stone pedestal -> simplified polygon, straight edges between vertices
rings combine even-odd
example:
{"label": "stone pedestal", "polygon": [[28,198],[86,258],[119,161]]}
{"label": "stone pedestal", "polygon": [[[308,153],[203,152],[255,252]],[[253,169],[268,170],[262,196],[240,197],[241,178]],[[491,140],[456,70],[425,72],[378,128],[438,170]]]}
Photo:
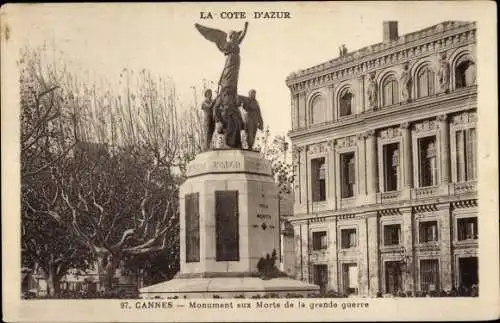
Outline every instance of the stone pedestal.
{"label": "stone pedestal", "polygon": [[[284,277],[267,280],[260,279],[257,265],[260,259],[272,255],[273,250],[279,253],[280,235],[277,188],[272,175],[271,164],[257,152],[234,149],[229,150],[213,150],[199,154],[187,167],[187,179],[180,188],[180,271],[173,280],[140,289],[141,296],[145,298],[171,296],[212,297],[221,293],[226,297],[272,293],[309,293],[318,290],[318,286],[304,283]],[[275,265],[280,266],[278,253]]]}
{"label": "stone pedestal", "polygon": [[[189,274],[238,273],[256,273],[258,260],[267,254],[271,255],[273,249],[279,252],[279,227],[277,189],[272,176],[270,165],[256,152],[237,150],[217,150],[200,154],[189,164],[187,172],[188,178],[180,188],[180,248],[181,254],[180,275]],[[198,194],[199,204],[199,212],[200,260],[188,262],[186,258],[186,197],[190,194]],[[217,230],[233,230],[223,225],[217,229],[217,212],[227,212],[226,216],[237,221],[238,250],[234,253],[234,257],[230,260],[217,259]],[[227,209],[234,207],[234,211]]]}

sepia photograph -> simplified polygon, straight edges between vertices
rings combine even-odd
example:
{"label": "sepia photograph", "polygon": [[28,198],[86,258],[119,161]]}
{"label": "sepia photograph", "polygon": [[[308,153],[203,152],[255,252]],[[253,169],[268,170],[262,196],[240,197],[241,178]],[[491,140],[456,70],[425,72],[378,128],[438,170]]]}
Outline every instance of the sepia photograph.
{"label": "sepia photograph", "polygon": [[498,226],[498,161],[495,3],[480,1],[458,2],[300,2],[125,4],[5,4],[0,10],[2,109],[2,272],[4,320],[15,322],[52,321],[228,321],[393,320],[420,319],[445,320],[492,319],[500,317]]}

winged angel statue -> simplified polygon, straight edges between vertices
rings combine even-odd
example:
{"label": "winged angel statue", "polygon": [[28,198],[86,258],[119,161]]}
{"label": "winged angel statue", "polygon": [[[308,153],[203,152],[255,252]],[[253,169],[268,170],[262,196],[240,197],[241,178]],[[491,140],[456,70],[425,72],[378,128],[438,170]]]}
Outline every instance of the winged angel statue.
{"label": "winged angel statue", "polygon": [[223,54],[227,56],[224,68],[219,81],[219,90],[221,90],[229,87],[237,94],[237,87],[240,64],[240,50],[239,46],[245,36],[248,26],[248,22],[245,22],[245,26],[243,31],[230,31],[229,36],[223,31],[206,27],[195,23],[195,26],[200,33],[208,40],[215,43],[218,48]]}
{"label": "winged angel statue", "polygon": [[[243,31],[230,31],[228,35],[223,31],[206,27],[195,23],[196,29],[208,40],[216,44],[217,47],[226,57],[225,65],[219,80],[218,87],[218,95],[214,102],[205,102],[205,107],[207,107],[207,103],[212,104],[212,108],[205,109],[206,118],[213,118],[213,122],[208,122],[205,124],[215,124],[217,129],[215,134],[223,132],[225,139],[225,144],[232,148],[241,148],[246,145],[242,143],[241,136],[245,126],[240,112],[238,108],[240,104],[238,97],[238,80],[240,65],[240,50],[239,46],[245,36],[248,26],[247,21]],[[207,128],[207,133],[211,133],[213,130]],[[213,147],[217,149],[222,147]]]}

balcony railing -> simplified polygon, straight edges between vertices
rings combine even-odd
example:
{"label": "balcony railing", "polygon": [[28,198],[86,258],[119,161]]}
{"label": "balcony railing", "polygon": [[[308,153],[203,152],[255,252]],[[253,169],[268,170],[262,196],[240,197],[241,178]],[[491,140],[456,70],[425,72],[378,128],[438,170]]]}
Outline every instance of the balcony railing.
{"label": "balcony railing", "polygon": [[427,187],[415,188],[411,191],[413,191],[411,195],[412,199],[419,199],[428,197],[432,196],[437,195],[438,191],[438,186],[431,186]]}
{"label": "balcony railing", "polygon": [[383,192],[377,193],[377,203],[385,203],[387,202],[399,200],[401,196],[401,191],[390,191],[388,192]]}
{"label": "balcony railing", "polygon": [[454,193],[457,194],[472,193],[477,191],[477,181],[470,181],[466,182],[454,183]]}
{"label": "balcony railing", "polygon": [[357,198],[356,196],[352,196],[354,197],[342,198],[340,200],[340,208],[348,208],[353,207],[357,205]]}
{"label": "balcony railing", "polygon": [[[337,209],[348,209],[372,203],[380,204],[401,202],[411,200],[419,200],[431,198],[446,197],[452,197],[458,195],[469,194],[473,194],[477,192],[477,181],[467,181],[469,182],[451,183],[444,185],[440,185],[416,188],[397,190],[399,191],[379,192],[373,196],[372,194],[373,199],[365,199],[364,195],[345,198],[340,198],[337,202]],[[332,204],[325,202],[320,206],[314,203],[313,212],[306,212],[301,215],[305,216],[320,211],[327,211],[332,209]]]}

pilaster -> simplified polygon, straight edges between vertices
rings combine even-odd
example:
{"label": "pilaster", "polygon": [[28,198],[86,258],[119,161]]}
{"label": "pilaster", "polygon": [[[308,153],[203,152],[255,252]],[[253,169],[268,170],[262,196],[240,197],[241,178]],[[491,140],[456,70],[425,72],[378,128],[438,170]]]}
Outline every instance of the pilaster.
{"label": "pilaster", "polygon": [[439,233],[440,257],[440,286],[441,290],[450,290],[452,287],[453,278],[452,263],[452,254],[451,247],[452,243],[451,226],[451,220],[450,207],[449,203],[445,203],[447,204],[438,205],[437,208],[439,215],[439,227],[440,235]]}
{"label": "pilaster", "polygon": [[307,158],[306,153],[307,155],[307,150],[303,147],[299,147],[299,163],[300,161],[299,169],[300,177],[299,181],[300,189],[300,196],[301,202],[300,209],[303,213],[308,212],[308,202],[309,204],[308,195],[308,167]]}
{"label": "pilaster", "polygon": [[303,265],[302,260],[303,260],[301,256],[302,249],[301,242],[302,242],[301,235],[301,223],[299,222],[295,222],[294,224],[293,222],[294,236],[294,248],[296,257],[294,258],[296,259],[295,264],[295,279],[300,280],[302,280],[303,273],[302,272]]}
{"label": "pilaster", "polygon": [[358,134],[357,139],[358,157],[357,159],[359,171],[358,190],[358,196],[366,200],[367,191],[367,187],[366,183],[367,179],[367,175],[366,170],[368,163],[366,155],[365,134]]}
{"label": "pilaster", "polygon": [[369,297],[375,297],[380,290],[380,286],[379,271],[380,265],[379,258],[380,260],[379,247],[379,233],[377,212],[371,212],[367,214],[367,229],[368,257],[369,287]]}
{"label": "pilaster", "polygon": [[376,138],[374,130],[369,130],[365,134],[366,152],[366,170],[367,192],[367,201],[375,204],[376,198],[376,194],[378,190],[377,169],[377,159]]}
{"label": "pilaster", "polygon": [[440,184],[443,189],[447,190],[448,188],[450,169],[450,148],[449,141],[450,143],[449,132],[449,127],[447,115],[441,115],[437,117],[439,131],[440,141],[440,161],[441,175]]}
{"label": "pilaster", "polygon": [[297,129],[298,127],[298,95],[292,92],[291,93],[291,99],[290,97],[291,103],[292,125],[291,125],[293,130]]}
{"label": "pilaster", "polygon": [[302,253],[301,257],[302,259],[302,266],[301,271],[302,269],[302,274],[300,279],[305,282],[310,282],[310,278],[309,271],[310,265],[309,260],[310,262],[309,251],[310,253],[309,246],[309,236],[310,234],[309,229],[309,225],[305,223],[302,223],[301,228]]}
{"label": "pilaster", "polygon": [[338,247],[337,238],[337,219],[335,218],[329,222],[328,227],[328,262],[329,266],[328,271],[328,278],[329,280],[328,285],[328,289],[339,291],[338,276],[338,264],[337,245]]}
{"label": "pilaster", "polygon": [[329,168],[328,175],[328,179],[326,184],[328,185],[328,202],[330,209],[337,210],[337,191],[336,178],[338,177],[339,171],[337,171],[337,168],[335,154],[335,143],[333,139],[327,143],[327,154],[328,170]]}
{"label": "pilaster", "polygon": [[405,272],[403,272],[403,289],[406,291],[410,291],[415,292],[415,285],[416,264],[416,260],[414,256],[414,232],[416,235],[418,230],[414,230],[414,226],[412,212],[412,207],[408,208],[402,208],[400,209],[402,216],[402,226],[401,231],[402,235],[402,239],[401,243],[403,252],[403,256],[406,259],[402,259],[406,264]]}
{"label": "pilaster", "polygon": [[327,92],[327,105],[328,109],[327,114],[327,120],[337,121],[338,117],[336,111],[337,111],[336,102],[335,103],[334,89],[333,85],[329,85],[328,84],[326,94]]}
{"label": "pilaster", "polygon": [[358,259],[359,277],[359,296],[365,296],[369,295],[369,265],[368,261],[369,253],[368,239],[367,224],[367,218],[363,217],[359,219],[359,226],[358,224],[359,232],[359,255]]}
{"label": "pilaster", "polygon": [[413,170],[412,149],[411,144],[412,140],[411,136],[410,123],[406,122],[400,125],[400,126],[403,143],[402,152],[402,162],[399,164],[402,165],[403,184],[402,191],[404,195],[409,198],[410,196],[410,191],[413,185]]}

